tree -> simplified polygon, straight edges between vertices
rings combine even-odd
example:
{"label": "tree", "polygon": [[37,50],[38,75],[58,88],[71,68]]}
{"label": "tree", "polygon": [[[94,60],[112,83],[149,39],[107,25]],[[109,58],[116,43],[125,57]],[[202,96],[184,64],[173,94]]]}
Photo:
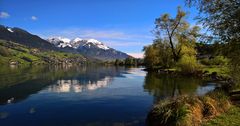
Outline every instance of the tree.
{"label": "tree", "polygon": [[231,59],[236,59],[235,54],[237,53],[239,54],[238,49],[239,51],[240,45],[240,1],[238,0],[186,0],[187,5],[192,6],[196,6],[200,13],[199,17],[198,15],[199,22],[201,22],[205,28],[206,28],[212,32],[215,39],[217,39],[223,43],[225,43],[227,48],[225,48],[224,53],[224,54],[228,55]]}
{"label": "tree", "polygon": [[199,70],[200,66],[200,64],[198,64],[196,56],[197,52],[195,48],[195,43],[191,43],[185,42],[186,43],[182,43],[181,48],[182,49],[181,53],[181,57],[179,61],[178,60],[178,65],[183,73],[189,74],[193,74],[197,72]]}
{"label": "tree", "polygon": [[159,37],[165,37],[167,38],[170,45],[174,61],[176,62],[178,61],[180,57],[179,55],[181,51],[181,48],[179,48],[177,43],[173,41],[176,39],[176,36],[181,34],[187,30],[186,28],[186,24],[187,24],[184,20],[186,13],[184,11],[183,12],[179,6],[178,11],[178,12],[175,18],[172,18],[168,15],[170,14],[165,14],[161,16],[162,17],[156,19],[155,24],[156,24],[156,28],[155,32],[158,38]]}
{"label": "tree", "polygon": [[143,50],[145,54],[144,58],[144,62],[147,68],[152,68],[157,65],[159,60],[158,61],[157,51],[154,47],[153,45],[148,45],[150,46],[145,46]]}
{"label": "tree", "polygon": [[[240,67],[240,56],[239,58],[240,52],[240,1],[238,0],[186,0],[187,5],[192,6],[196,6],[200,13],[198,17],[199,21],[203,24],[203,26],[209,30],[213,33],[214,38],[216,38],[222,43],[224,43],[225,47],[223,51],[222,51],[224,55],[226,55],[232,61],[230,61],[232,68],[232,72],[237,74],[236,76],[240,77],[239,75]],[[239,78],[238,78],[234,80],[240,80]]]}
{"label": "tree", "polygon": [[[180,7],[179,6],[178,11],[178,12],[175,18],[172,18],[167,14],[162,15],[160,18],[157,18],[155,23],[156,25],[155,33],[157,38],[154,40],[153,44],[144,48],[145,54],[144,60],[146,65],[149,67],[160,66],[163,68],[168,68],[177,63],[181,57],[186,53],[181,51],[184,49],[189,48],[189,50],[193,49],[195,51],[195,44],[197,40],[197,37],[199,37],[199,32],[200,28],[196,26],[190,27],[190,25],[184,19],[186,15],[186,13],[182,11]],[[192,55],[191,56],[196,58],[196,54]]]}
{"label": "tree", "polygon": [[240,1],[238,0],[186,0],[186,3],[191,6],[196,6],[200,12],[200,14],[198,17],[199,21],[202,23],[205,28],[207,28],[212,31],[214,35],[218,37],[225,42],[233,42],[237,39],[239,43],[240,31],[240,5]]}

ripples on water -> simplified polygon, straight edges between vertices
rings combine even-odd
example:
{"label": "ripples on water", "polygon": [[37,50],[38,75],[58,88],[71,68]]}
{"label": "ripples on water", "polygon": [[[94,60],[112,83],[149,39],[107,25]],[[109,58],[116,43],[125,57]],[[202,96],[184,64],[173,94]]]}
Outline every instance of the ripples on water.
{"label": "ripples on water", "polygon": [[48,67],[41,66],[37,67],[19,67],[9,68],[5,67],[0,68],[0,126],[12,126],[16,125],[33,126],[70,125],[83,126],[87,125],[100,126],[110,126],[114,125],[119,126],[144,126],[145,119],[153,104],[166,98],[189,94],[194,95],[203,95],[215,88],[216,84],[204,82],[200,80],[192,78],[175,78],[162,75],[160,76],[154,73],[147,73],[138,68],[110,67],[95,66],[83,67],[68,67],[50,66]]}

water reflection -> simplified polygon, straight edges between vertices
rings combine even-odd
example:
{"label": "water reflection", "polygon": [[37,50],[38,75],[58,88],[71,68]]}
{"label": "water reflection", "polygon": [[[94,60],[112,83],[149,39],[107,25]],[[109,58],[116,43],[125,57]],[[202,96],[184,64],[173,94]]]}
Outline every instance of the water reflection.
{"label": "water reflection", "polygon": [[154,73],[147,73],[139,68],[109,67],[99,66],[82,66],[78,67],[74,66],[69,67],[53,66],[40,66],[36,67],[0,68],[0,125],[6,125],[43,126],[62,125],[85,126],[91,125],[102,126],[122,125],[125,126],[144,126],[144,122],[147,115],[153,104],[160,100],[169,97],[175,97],[179,95],[190,94],[202,95],[215,88],[215,84],[209,84],[193,78],[180,78],[163,75],[158,75]]}
{"label": "water reflection", "polygon": [[161,100],[169,97],[173,98],[182,95],[203,95],[212,90],[216,87],[216,84],[203,82],[202,80],[196,78],[186,77],[175,77],[167,75],[161,75],[154,73],[148,73],[145,78],[144,89],[152,95],[154,96],[154,103],[155,103]]}
{"label": "water reflection", "polygon": [[112,79],[111,77],[105,77],[105,78],[95,81],[90,80],[86,82],[86,81],[81,82],[81,80],[57,80],[57,84],[49,86],[48,89],[48,91],[53,92],[63,93],[64,92],[73,92],[77,93],[82,92],[88,90],[92,90],[90,91],[96,90],[96,89],[105,87],[110,84],[110,83]]}
{"label": "water reflection", "polygon": [[99,88],[106,87],[111,81],[113,77],[125,77],[122,75],[128,68],[106,67],[99,67],[93,66],[89,67],[85,66],[76,67],[76,66],[67,67],[57,66],[39,66],[37,67],[17,67],[13,68],[9,67],[4,67],[0,68],[0,104],[16,103],[25,99],[30,95],[38,92],[48,87],[48,90],[54,92],[81,92],[85,90],[95,90]]}

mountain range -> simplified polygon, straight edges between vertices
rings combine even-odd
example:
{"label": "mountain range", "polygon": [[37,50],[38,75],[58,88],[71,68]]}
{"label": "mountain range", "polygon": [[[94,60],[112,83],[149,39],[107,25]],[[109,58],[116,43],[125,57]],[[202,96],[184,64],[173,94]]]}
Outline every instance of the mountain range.
{"label": "mountain range", "polygon": [[13,28],[0,25],[0,39],[10,41],[24,45],[31,48],[37,48],[43,50],[50,50],[57,51],[74,53],[81,54],[86,57],[90,59],[94,59],[106,61],[109,60],[121,59],[125,59],[132,56],[130,56],[123,52],[114,49],[110,47],[95,39],[87,39],[75,38],[71,40],[71,39],[60,37],[54,37],[46,39],[46,40],[36,35],[34,35],[22,29],[18,28]]}
{"label": "mountain range", "polygon": [[58,37],[55,37],[47,39],[47,41],[59,48],[63,49],[67,48],[71,48],[78,51],[81,54],[89,58],[93,58],[101,60],[106,60],[121,59],[125,59],[130,56],[125,53],[121,52],[107,46],[101,42],[95,39],[86,39],[76,38],[71,40],[67,38]]}

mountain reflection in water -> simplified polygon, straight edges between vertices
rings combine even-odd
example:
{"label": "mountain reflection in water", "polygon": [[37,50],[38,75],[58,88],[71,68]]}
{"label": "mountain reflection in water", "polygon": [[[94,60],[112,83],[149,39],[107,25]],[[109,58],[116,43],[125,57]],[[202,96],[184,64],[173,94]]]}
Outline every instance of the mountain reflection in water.
{"label": "mountain reflection in water", "polygon": [[76,92],[74,93],[82,92],[88,90],[96,90],[96,89],[105,87],[111,83],[111,79],[110,77],[106,77],[102,79],[97,81],[90,81],[90,80],[87,82],[82,82],[78,80],[57,80],[57,84],[52,85],[48,87],[48,91],[53,92],[59,92],[57,93],[64,92]]}

